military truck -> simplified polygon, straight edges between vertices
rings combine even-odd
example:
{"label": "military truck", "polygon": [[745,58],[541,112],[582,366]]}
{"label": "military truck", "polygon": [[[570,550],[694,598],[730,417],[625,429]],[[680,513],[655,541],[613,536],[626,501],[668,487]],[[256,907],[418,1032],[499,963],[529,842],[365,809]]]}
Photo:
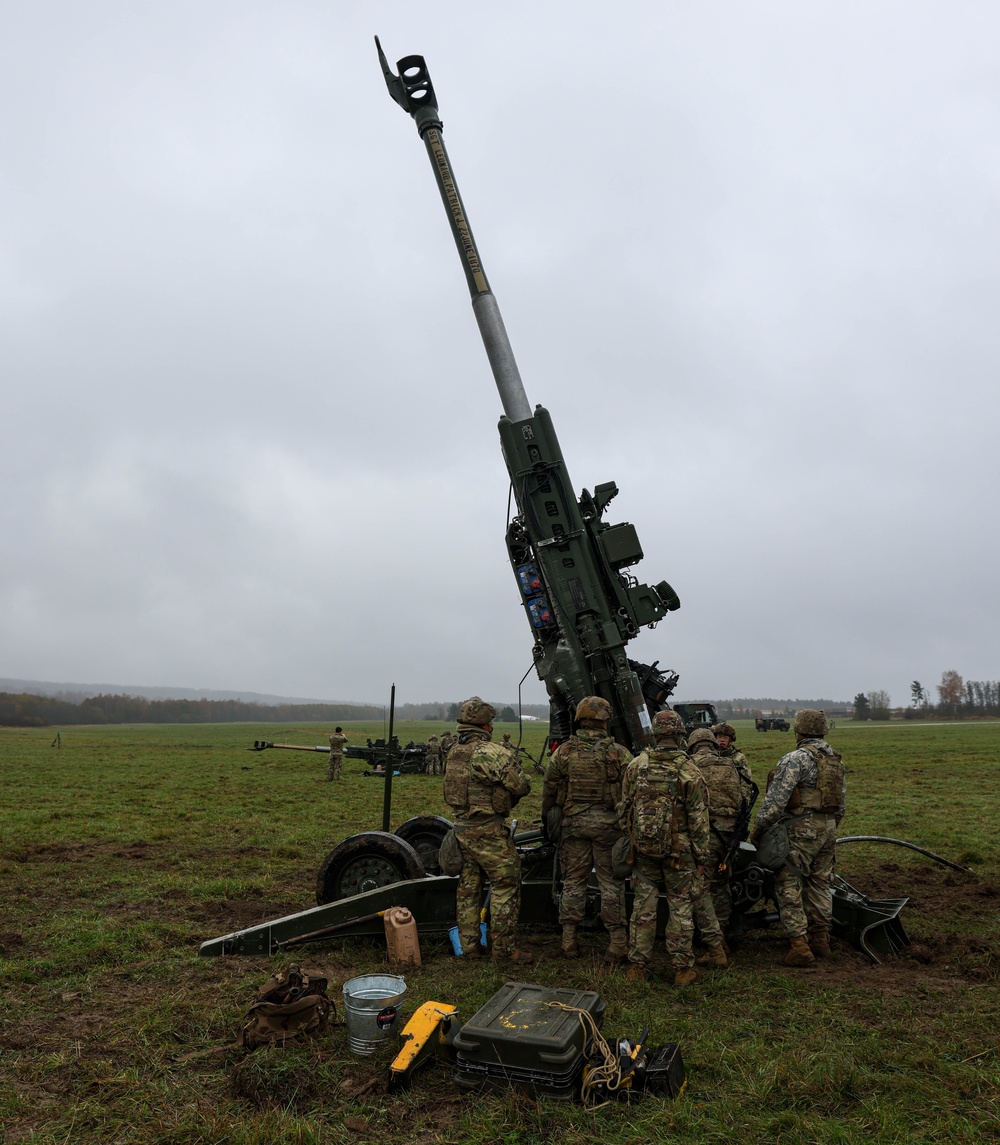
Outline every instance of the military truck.
{"label": "military truck", "polygon": [[790,731],[790,725],[788,720],[782,717],[758,717],[755,721],[755,727],[758,732],[769,732],[773,731],[786,732]]}
{"label": "military truck", "polygon": [[689,734],[699,728],[710,728],[719,721],[714,704],[707,702],[673,702],[670,707],[681,716],[684,723],[685,732]]}

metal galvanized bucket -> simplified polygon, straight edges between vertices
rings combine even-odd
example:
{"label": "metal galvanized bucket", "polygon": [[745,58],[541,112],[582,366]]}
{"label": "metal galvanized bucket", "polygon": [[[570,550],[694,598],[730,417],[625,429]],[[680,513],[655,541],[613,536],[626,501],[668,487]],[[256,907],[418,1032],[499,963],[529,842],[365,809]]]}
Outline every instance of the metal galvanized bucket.
{"label": "metal galvanized bucket", "polygon": [[350,1049],[356,1054],[365,1055],[371,1054],[392,1034],[396,1033],[402,1026],[402,1004],[406,990],[405,978],[399,976],[382,974],[358,976],[344,983],[343,992]]}

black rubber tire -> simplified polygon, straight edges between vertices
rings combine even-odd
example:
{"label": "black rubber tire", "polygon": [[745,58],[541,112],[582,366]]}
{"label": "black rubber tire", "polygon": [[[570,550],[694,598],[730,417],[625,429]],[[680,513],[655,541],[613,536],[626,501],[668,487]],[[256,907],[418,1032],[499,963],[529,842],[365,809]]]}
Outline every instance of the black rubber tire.
{"label": "black rubber tire", "polygon": [[438,858],[438,852],[441,842],[454,824],[445,817],[436,815],[414,817],[406,821],[396,829],[395,835],[409,843],[418,853],[427,874],[436,875],[441,873]]}
{"label": "black rubber tire", "polygon": [[327,855],[318,872],[316,886],[317,903],[321,905],[396,882],[426,877],[426,871],[416,850],[408,842],[391,833],[379,831],[370,831],[357,834],[341,842]]}

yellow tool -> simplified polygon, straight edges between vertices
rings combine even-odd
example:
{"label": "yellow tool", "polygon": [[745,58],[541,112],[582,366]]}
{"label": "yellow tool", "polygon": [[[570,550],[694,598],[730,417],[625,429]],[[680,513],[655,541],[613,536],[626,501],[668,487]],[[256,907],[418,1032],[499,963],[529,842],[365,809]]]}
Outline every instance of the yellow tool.
{"label": "yellow tool", "polygon": [[428,1000],[420,1006],[406,1024],[400,1036],[404,1046],[390,1065],[388,1088],[392,1092],[408,1086],[413,1074],[436,1055],[454,1059],[453,1038],[460,1028],[460,1023],[456,1022],[457,1008],[448,1004]]}

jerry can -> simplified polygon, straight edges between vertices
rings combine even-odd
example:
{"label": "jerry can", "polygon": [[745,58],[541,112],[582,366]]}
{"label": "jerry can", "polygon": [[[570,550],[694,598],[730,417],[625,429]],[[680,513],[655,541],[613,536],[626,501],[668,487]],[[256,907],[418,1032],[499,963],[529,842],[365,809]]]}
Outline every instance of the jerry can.
{"label": "jerry can", "polygon": [[420,966],[421,962],[417,925],[411,911],[404,907],[395,907],[385,910],[384,923],[389,961],[393,964]]}

